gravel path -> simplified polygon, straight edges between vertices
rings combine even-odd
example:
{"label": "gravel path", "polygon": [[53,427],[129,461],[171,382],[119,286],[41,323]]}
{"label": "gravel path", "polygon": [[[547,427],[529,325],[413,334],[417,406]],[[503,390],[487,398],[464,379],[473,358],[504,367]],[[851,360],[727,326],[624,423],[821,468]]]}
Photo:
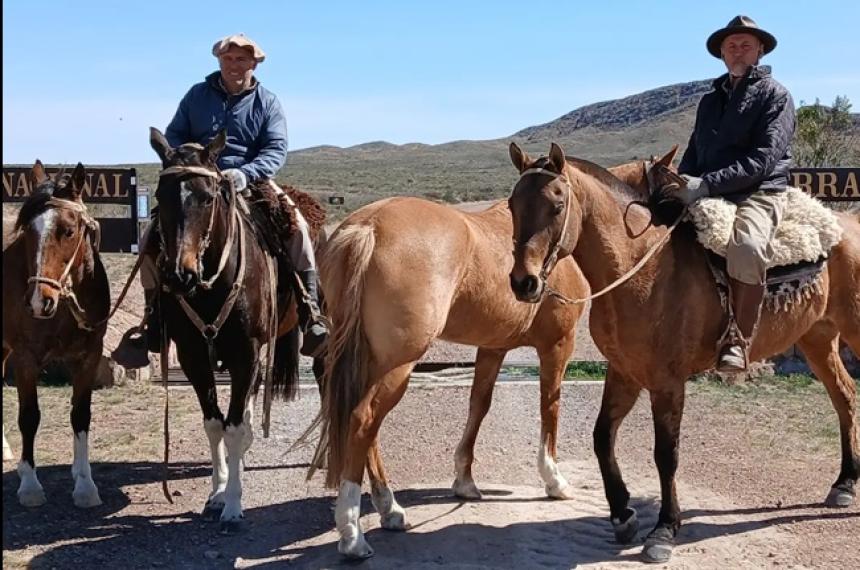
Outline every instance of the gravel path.
{"label": "gravel path", "polygon": [[[536,383],[500,383],[478,442],[474,475],[486,499],[466,504],[451,498],[452,455],[466,418],[469,386],[415,382],[383,426],[381,444],[389,476],[414,528],[406,533],[391,533],[378,528],[378,519],[365,494],[362,523],[377,555],[360,568],[562,568],[579,567],[620,568],[638,566],[638,546],[626,548],[613,543],[599,472],[591,451],[591,434],[603,386],[596,382],[564,385],[559,444],[561,468],[576,490],[576,498],[562,502],[545,499],[536,467],[538,444],[538,387]],[[300,401],[274,406],[271,439],[258,438],[248,455],[244,491],[246,531],[231,537],[218,536],[216,526],[197,517],[209,488],[208,450],[191,389],[171,389],[171,487],[176,503],[170,506],[161,495],[158,452],[130,461],[99,463],[109,451],[91,452],[104,506],[82,512],[71,506],[68,463],[41,465],[39,472],[50,503],[36,511],[22,508],[16,502],[17,476],[11,463],[4,464],[3,495],[4,567],[92,567],[100,563],[122,568],[345,567],[336,551],[333,527],[333,493],[322,488],[319,476],[307,483],[303,477],[311,449],[285,453],[318,410],[316,390],[303,389]],[[683,428],[678,490],[685,521],[671,568],[860,567],[860,510],[825,510],[819,506],[838,468],[839,456],[835,419],[822,387],[768,391],[692,385]],[[653,436],[647,402],[643,397],[621,429],[618,456],[646,532],[658,512],[659,485],[651,457]],[[108,394],[120,389],[98,392],[94,399],[94,436],[134,451],[135,432],[141,432],[140,412],[157,425],[162,395],[156,388],[136,389],[122,404]],[[38,444],[70,452],[69,438],[47,437]],[[58,413],[47,421],[63,424],[68,417]],[[20,444],[16,430],[9,434],[15,450]],[[5,416],[8,427],[14,406],[7,403]]]}

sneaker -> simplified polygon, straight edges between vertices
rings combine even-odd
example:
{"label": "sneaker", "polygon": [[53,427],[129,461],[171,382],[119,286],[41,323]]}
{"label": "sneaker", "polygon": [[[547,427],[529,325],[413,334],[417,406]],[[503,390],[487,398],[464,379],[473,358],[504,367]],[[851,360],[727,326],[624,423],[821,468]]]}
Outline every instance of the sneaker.
{"label": "sneaker", "polygon": [[318,357],[325,349],[327,344],[329,333],[327,328],[324,323],[318,321],[311,324],[304,333],[302,345],[300,352],[304,355],[311,357]]}

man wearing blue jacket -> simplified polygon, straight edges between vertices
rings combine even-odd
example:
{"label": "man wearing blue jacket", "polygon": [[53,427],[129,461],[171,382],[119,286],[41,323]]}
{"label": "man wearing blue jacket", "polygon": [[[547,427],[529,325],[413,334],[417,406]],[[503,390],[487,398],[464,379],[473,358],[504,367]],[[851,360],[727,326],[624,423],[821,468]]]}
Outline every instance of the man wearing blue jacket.
{"label": "man wearing blue jacket", "polygon": [[688,183],[681,197],[688,204],[707,196],[717,196],[737,203],[737,212],[726,254],[727,270],[730,283],[730,324],[722,338],[717,365],[718,370],[726,372],[744,371],[748,365],[748,348],[752,342],[759,318],[765,291],[765,277],[767,264],[772,256],[771,241],[785,209],[791,155],[790,148],[795,128],[795,111],[792,97],[785,87],[772,78],[769,67],[759,66],[760,58],[776,48],[776,38],[756,25],[752,18],[737,16],[707,39],[706,46],[711,55],[722,60],[729,72],[714,80],[714,90],[704,95],[699,104],[693,133],[678,169]]}
{"label": "man wearing blue jacket", "polygon": [[[307,223],[290,199],[272,180],[285,163],[288,145],[286,120],[280,103],[275,95],[264,88],[254,76],[254,70],[265,58],[265,54],[255,42],[242,34],[226,36],[214,44],[212,52],[219,62],[220,70],[209,74],[203,82],[195,84],[180,101],[178,108],[164,135],[173,148],[192,141],[205,146],[222,130],[227,131],[227,142],[217,161],[218,166],[239,192],[245,191],[252,182],[265,182],[294,209],[298,227],[288,239],[290,261],[306,292],[296,291],[299,304],[300,324],[304,332],[302,353],[313,356],[322,351],[329,333],[319,308],[316,263]],[[157,271],[151,250],[158,245],[148,243],[149,230],[142,239],[142,254],[145,258],[141,268],[141,280],[148,301],[153,298],[157,285]],[[147,338],[150,351],[157,351],[160,340],[157,316],[153,311],[147,321]]]}

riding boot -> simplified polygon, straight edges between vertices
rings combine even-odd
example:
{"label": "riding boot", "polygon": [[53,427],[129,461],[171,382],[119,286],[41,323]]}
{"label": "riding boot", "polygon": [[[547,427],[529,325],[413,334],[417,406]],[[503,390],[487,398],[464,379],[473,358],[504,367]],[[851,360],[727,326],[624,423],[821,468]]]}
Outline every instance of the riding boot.
{"label": "riding boot", "polygon": [[326,320],[323,316],[319,307],[318,284],[317,272],[313,269],[296,272],[298,279],[297,292],[299,323],[304,334],[301,350],[302,355],[315,357],[322,353],[328,340],[329,332]]}
{"label": "riding boot", "polygon": [[730,278],[729,282],[730,290],[730,304],[731,308],[729,325],[721,340],[717,369],[719,372],[734,373],[746,371],[749,364],[749,349],[753,340],[760,316],[763,301],[766,289],[766,285],[752,285]]}

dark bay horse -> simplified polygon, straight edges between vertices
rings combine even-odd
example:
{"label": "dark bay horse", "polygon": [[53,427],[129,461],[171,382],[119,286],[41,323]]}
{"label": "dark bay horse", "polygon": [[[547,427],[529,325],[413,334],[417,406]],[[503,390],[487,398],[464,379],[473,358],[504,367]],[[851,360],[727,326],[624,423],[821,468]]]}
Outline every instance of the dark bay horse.
{"label": "dark bay horse", "polygon": [[[537,467],[548,496],[561,499],[573,498],[573,492],[557,465],[556,445],[561,384],[567,363],[574,349],[575,327],[585,305],[563,304],[550,297],[534,307],[517,302],[510,290],[508,276],[511,266],[511,215],[504,200],[478,213],[467,213],[448,206],[414,198],[391,198],[365,206],[346,218],[320,252],[322,287],[330,307],[334,326],[323,384],[326,388],[323,409],[324,434],[317,456],[328,452],[327,484],[340,487],[336,516],[341,539],[338,549],[347,556],[361,558],[373,554],[358,525],[358,501],[365,467],[371,480],[372,500],[386,529],[405,530],[405,513],[390,488],[375,437],[384,418],[402,397],[414,365],[436,338],[478,347],[468,420],[454,458],[456,477],[452,488],[457,496],[474,500],[482,497],[472,477],[475,441],[482,421],[489,409],[494,385],[507,351],[520,346],[536,347],[540,361],[541,427]],[[567,295],[584,296],[589,289],[575,262],[562,260],[552,278],[553,287]],[[642,165],[638,162],[618,167],[620,176],[637,178]]]}
{"label": "dark bay horse", "polygon": [[[661,562],[669,560],[681,522],[675,486],[680,428],[687,378],[715,365],[717,341],[727,322],[703,249],[684,225],[680,226],[666,244],[629,280],[592,302],[590,333],[609,363],[601,408],[594,431],[594,443],[610,509],[610,518],[619,542],[631,542],[637,535],[638,523],[614,453],[617,430],[643,388],[650,392],[655,434],[654,455],[661,483],[662,503],[657,525],[646,538],[643,554],[647,561]],[[559,260],[573,256],[595,292],[605,288],[631,269],[668,230],[654,227],[636,239],[629,237],[623,219],[631,199],[641,198],[599,166],[565,156],[561,148],[553,143],[549,156],[534,161],[514,143],[509,152],[520,177],[509,200],[513,218],[515,248],[511,285],[518,299],[534,304],[542,300],[546,285],[541,272],[551,251],[557,247]],[[751,361],[778,354],[797,342],[817,377],[824,383],[840,421],[842,458],[840,471],[825,501],[833,507],[853,504],[860,463],[856,415],[856,389],[838,354],[840,336],[856,353],[860,353],[860,224],[856,216],[836,214],[844,232],[842,241],[831,251],[821,283],[823,293],[797,303],[777,315],[770,308],[763,311],[759,331],[751,348]],[[649,220],[641,210],[630,209],[628,221],[632,227],[644,228]]]}
{"label": "dark bay horse", "polygon": [[92,507],[101,504],[98,490],[92,478],[88,455],[91,397],[97,368],[102,352],[110,303],[108,280],[98,252],[98,225],[87,211],[82,194],[86,179],[85,167],[79,163],[69,177],[48,177],[41,162],[37,160],[30,174],[33,193],[23,204],[16,221],[12,243],[3,252],[3,366],[4,377],[7,362],[13,366],[19,404],[18,423],[22,437],[21,460],[17,468],[21,481],[17,494],[20,503],[30,508],[46,503],[46,496],[36,474],[33,443],[41,418],[37,396],[37,382],[40,371],[50,362],[62,362],[70,374],[73,383],[71,421],[74,438],[74,456],[72,470],[74,481],[73,500],[77,507]]}
{"label": "dark bay horse", "polygon": [[[294,397],[298,387],[298,339],[296,305],[267,248],[263,237],[229,181],[221,176],[215,162],[227,139],[223,131],[205,147],[191,143],[172,149],[160,131],[152,128],[150,142],[163,163],[156,194],[159,207],[157,222],[162,245],[158,263],[162,287],[159,304],[166,337],[175,342],[181,369],[191,381],[199,399],[213,464],[212,491],[203,510],[204,518],[220,518],[222,533],[238,530],[242,516],[241,495],[242,458],[253,441],[252,416],[257,390],[262,378],[261,347],[267,344],[270,352],[274,339],[273,392],[286,398]],[[218,406],[213,367],[218,363],[229,370],[231,379],[230,404],[225,418]]]}

